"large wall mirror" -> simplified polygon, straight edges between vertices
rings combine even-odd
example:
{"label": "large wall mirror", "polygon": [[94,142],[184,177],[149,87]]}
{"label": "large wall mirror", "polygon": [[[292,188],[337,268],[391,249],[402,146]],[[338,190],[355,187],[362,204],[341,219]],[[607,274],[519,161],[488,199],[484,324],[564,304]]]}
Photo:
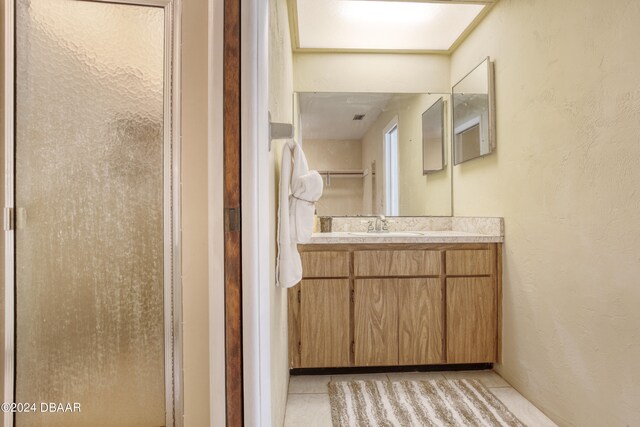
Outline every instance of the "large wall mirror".
{"label": "large wall mirror", "polygon": [[473,159],[491,154],[495,148],[495,127],[494,122],[495,118],[494,107],[493,63],[487,58],[455,85],[452,90],[453,106],[453,131],[454,161],[456,165]]}
{"label": "large wall mirror", "polygon": [[[301,142],[311,169],[319,170],[326,182],[323,196],[317,205],[317,215],[338,216],[373,215],[416,216],[450,216],[452,212],[451,199],[451,162],[446,161],[450,156],[450,133],[447,128],[436,130],[438,124],[444,125],[444,115],[449,116],[447,110],[451,104],[449,94],[403,93],[334,93],[302,92],[295,95],[299,112],[297,137]],[[423,146],[425,139],[424,132],[429,132],[432,151],[425,152]],[[425,174],[425,157],[436,159],[435,165]]]}

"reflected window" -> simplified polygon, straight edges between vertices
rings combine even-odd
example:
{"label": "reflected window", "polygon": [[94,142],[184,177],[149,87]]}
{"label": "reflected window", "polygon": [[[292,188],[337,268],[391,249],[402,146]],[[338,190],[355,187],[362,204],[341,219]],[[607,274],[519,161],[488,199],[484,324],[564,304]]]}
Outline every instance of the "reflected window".
{"label": "reflected window", "polygon": [[397,216],[399,211],[398,204],[398,125],[396,117],[385,129],[384,136],[385,170],[385,187],[386,201],[385,214],[391,216]]}

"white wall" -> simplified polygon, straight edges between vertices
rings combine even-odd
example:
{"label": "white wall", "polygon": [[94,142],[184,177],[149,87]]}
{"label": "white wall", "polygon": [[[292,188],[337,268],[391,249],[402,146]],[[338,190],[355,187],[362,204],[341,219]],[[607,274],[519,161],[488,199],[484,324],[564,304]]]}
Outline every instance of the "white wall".
{"label": "white wall", "polygon": [[504,216],[506,225],[503,320],[504,363],[497,369],[509,382],[562,426],[638,426],[640,413],[640,190],[640,50],[636,46],[640,36],[640,2],[633,0],[600,1],[594,0],[502,0],[452,56],[451,80],[455,82],[488,55],[495,59],[497,126],[497,153],[454,167],[454,215],[471,215]]}
{"label": "white wall", "polygon": [[[279,174],[282,153],[283,141],[274,141],[270,157],[270,192],[269,196],[272,216],[270,234],[271,257],[270,261],[271,269],[270,279],[271,287],[270,307],[271,311],[271,370],[272,392],[272,427],[283,425],[288,388],[289,375],[288,370],[288,350],[287,307],[286,290],[276,287],[275,282],[276,230]],[[273,122],[292,123],[293,117],[293,76],[292,59],[287,6],[286,0],[269,0],[270,11],[269,22],[269,107]]]}

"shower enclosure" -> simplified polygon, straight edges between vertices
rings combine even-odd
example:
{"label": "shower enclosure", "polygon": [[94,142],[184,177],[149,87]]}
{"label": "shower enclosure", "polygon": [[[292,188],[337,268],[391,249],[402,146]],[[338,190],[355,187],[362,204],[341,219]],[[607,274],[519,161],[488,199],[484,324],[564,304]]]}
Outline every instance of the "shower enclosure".
{"label": "shower enclosure", "polygon": [[15,0],[9,3],[5,77],[7,85],[5,220],[5,401],[13,400],[15,413],[5,413],[5,426],[180,426],[179,257],[178,177],[177,114],[175,43],[177,6],[174,1]]}

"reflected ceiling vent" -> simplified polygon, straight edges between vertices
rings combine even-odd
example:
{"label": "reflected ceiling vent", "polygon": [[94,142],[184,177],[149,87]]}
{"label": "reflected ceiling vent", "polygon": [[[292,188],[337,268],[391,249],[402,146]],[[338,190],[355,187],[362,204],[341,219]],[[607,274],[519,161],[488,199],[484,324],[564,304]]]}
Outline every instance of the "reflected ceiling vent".
{"label": "reflected ceiling vent", "polygon": [[355,121],[359,121],[363,120],[363,119],[365,116],[365,114],[356,114],[355,116],[354,114],[353,120]]}

